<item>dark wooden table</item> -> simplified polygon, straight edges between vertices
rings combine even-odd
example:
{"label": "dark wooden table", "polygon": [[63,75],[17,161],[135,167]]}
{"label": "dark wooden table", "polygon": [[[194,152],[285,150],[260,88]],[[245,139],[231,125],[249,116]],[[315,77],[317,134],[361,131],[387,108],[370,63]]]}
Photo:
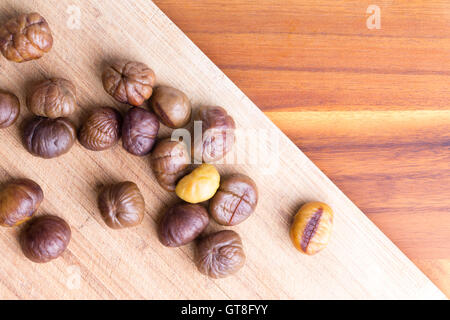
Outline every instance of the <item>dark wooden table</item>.
{"label": "dark wooden table", "polygon": [[367,215],[443,292],[450,296],[450,5],[447,0],[399,1],[265,0],[155,0],[156,4],[272,119]]}

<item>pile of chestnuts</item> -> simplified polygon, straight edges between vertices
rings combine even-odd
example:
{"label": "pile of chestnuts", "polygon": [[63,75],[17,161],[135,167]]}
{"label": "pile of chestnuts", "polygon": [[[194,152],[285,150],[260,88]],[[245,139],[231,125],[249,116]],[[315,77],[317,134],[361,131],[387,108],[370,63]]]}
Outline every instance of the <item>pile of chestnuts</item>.
{"label": "pile of chestnuts", "polygon": [[[79,144],[90,151],[101,151],[113,148],[121,138],[123,148],[132,155],[141,157],[148,156],[155,179],[163,189],[176,194],[182,201],[166,210],[157,227],[158,240],[166,247],[179,247],[196,241],[195,264],[200,272],[212,278],[222,278],[235,273],[244,265],[246,257],[241,238],[234,230],[224,230],[204,235],[211,218],[219,225],[229,227],[244,222],[256,209],[258,201],[258,191],[255,181],[243,174],[233,174],[222,178],[212,162],[223,159],[232,149],[235,142],[235,122],[223,107],[215,106],[201,106],[194,117],[191,103],[186,94],[178,89],[167,86],[157,86],[155,72],[145,64],[137,61],[118,60],[106,68],[102,75],[102,83],[106,92],[118,102],[130,106],[124,116],[117,109],[107,106],[98,107],[91,111],[78,130],[69,117],[78,110],[76,86],[69,80],[61,78],[44,79],[33,85],[26,98],[26,105],[33,116],[25,122],[21,132],[24,147],[31,155],[47,159],[59,157],[69,152],[78,139]],[[71,229],[63,219],[52,215],[34,216],[44,198],[43,190],[37,183],[29,179],[15,179],[0,187],[0,226],[12,227],[25,223],[20,235],[20,244],[25,256],[35,262],[47,262],[60,256],[68,246],[71,236]],[[52,33],[46,20],[37,13],[19,15],[0,27],[0,51],[8,60],[20,63],[40,58],[51,50],[53,43]],[[97,205],[101,216],[107,226],[113,229],[135,227],[141,223],[145,215],[145,200],[137,185],[129,180],[103,187],[99,193]],[[332,209],[325,204],[314,202],[302,207],[295,218],[290,234],[295,247],[307,254],[313,254],[321,250],[328,242],[333,218]],[[201,135],[193,137],[190,149],[185,142],[168,138],[158,140],[160,123],[171,129],[185,128],[192,119],[202,124]],[[5,128],[15,124],[20,112],[20,101],[13,93],[0,91],[0,128]],[[193,159],[201,164],[193,169]]]}

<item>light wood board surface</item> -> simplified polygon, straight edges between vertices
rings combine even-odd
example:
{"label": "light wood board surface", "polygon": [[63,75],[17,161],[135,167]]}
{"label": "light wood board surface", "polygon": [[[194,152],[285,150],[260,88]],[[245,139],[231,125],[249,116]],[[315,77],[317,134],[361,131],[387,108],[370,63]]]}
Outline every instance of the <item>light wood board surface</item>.
{"label": "light wood board surface", "polygon": [[[0,288],[1,298],[161,298],[165,299],[222,298],[444,298],[444,296],[290,140],[282,134],[244,94],[150,1],[104,1],[90,5],[83,1],[42,1],[20,2],[7,0],[0,3],[0,22],[19,13],[37,11],[46,18],[53,30],[55,42],[52,51],[40,60],[18,65],[1,60],[0,86],[20,96],[23,107],[20,120],[14,127],[1,131],[0,180],[5,181],[12,177],[30,177],[44,188],[45,199],[39,213],[52,213],[64,217],[72,227],[72,241],[62,257],[48,264],[33,264],[24,258],[17,243],[18,229],[2,229],[0,233],[0,247],[2,251]],[[177,249],[164,248],[157,240],[155,227],[163,209],[176,201],[175,196],[162,190],[155,181],[150,169],[148,158],[137,158],[128,154],[118,145],[114,149],[100,153],[90,152],[77,145],[65,156],[52,160],[37,159],[28,154],[21,145],[19,127],[22,120],[29,114],[24,105],[26,89],[30,83],[43,77],[62,76],[76,82],[81,109],[72,117],[78,123],[94,106],[109,105],[125,110],[125,106],[116,104],[103,90],[99,76],[105,62],[121,57],[145,62],[155,70],[159,84],[169,84],[183,89],[195,105],[223,105],[235,119],[239,128],[259,130],[269,134],[261,135],[262,145],[252,140],[250,146],[259,145],[258,151],[248,147],[243,136],[239,139],[233,154],[249,155],[242,164],[218,166],[221,173],[242,172],[253,177],[260,189],[260,201],[257,211],[250,219],[233,229],[241,234],[248,258],[245,266],[236,276],[220,280],[212,280],[200,275],[192,264],[193,246]],[[96,206],[96,195],[99,184],[130,179],[138,184],[146,200],[146,217],[139,227],[120,231],[108,229],[100,218]],[[306,257],[292,247],[288,235],[291,219],[301,204],[312,199],[327,202],[336,212],[334,232],[329,247],[316,256]],[[70,4],[81,8],[81,25],[79,29],[70,29],[68,24]],[[278,164],[275,171],[263,170],[264,163],[252,164],[257,152],[266,161],[271,160]],[[212,223],[210,229],[221,229]],[[170,132],[162,129],[162,136]]]}
{"label": "light wood board surface", "polygon": [[[369,218],[410,259],[450,298],[450,291],[450,93],[448,89],[450,64],[450,3],[445,0],[416,0],[412,1],[372,0],[226,0],[154,0],[156,4]],[[380,7],[381,29],[368,29],[366,23],[370,16],[366,9],[375,4]]]}

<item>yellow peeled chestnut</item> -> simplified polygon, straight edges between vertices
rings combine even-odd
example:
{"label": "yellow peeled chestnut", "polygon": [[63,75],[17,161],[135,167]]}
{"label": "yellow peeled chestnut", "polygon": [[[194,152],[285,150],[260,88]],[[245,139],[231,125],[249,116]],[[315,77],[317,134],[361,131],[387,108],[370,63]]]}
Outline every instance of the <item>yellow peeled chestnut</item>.
{"label": "yellow peeled chestnut", "polygon": [[299,251],[308,255],[313,255],[325,248],[329,241],[332,229],[334,214],[331,208],[327,204],[320,202],[311,202],[303,205],[299,210],[295,217],[290,230],[290,236],[294,245]]}
{"label": "yellow peeled chestnut", "polygon": [[178,197],[187,202],[192,203],[197,203],[205,201],[213,197],[219,187],[220,181],[220,176],[217,170],[213,165],[207,164],[202,164],[179,181],[176,187],[175,191]]}

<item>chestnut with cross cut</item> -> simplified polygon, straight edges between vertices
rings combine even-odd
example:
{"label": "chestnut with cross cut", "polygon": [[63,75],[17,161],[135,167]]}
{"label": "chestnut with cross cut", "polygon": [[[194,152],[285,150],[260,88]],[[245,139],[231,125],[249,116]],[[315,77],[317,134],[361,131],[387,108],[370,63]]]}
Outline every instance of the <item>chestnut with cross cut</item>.
{"label": "chestnut with cross cut", "polygon": [[313,255],[325,248],[329,241],[333,223],[333,217],[334,215],[332,209],[324,203],[318,202],[311,202],[302,206],[296,215],[290,230],[290,237],[295,247],[302,252],[309,255]]}
{"label": "chestnut with cross cut", "polygon": [[209,211],[214,220],[221,225],[230,226],[236,225],[247,219],[255,210],[258,200],[258,193],[256,183],[249,177],[242,174],[235,174],[226,178],[222,181],[218,190],[210,202],[209,207]]}

